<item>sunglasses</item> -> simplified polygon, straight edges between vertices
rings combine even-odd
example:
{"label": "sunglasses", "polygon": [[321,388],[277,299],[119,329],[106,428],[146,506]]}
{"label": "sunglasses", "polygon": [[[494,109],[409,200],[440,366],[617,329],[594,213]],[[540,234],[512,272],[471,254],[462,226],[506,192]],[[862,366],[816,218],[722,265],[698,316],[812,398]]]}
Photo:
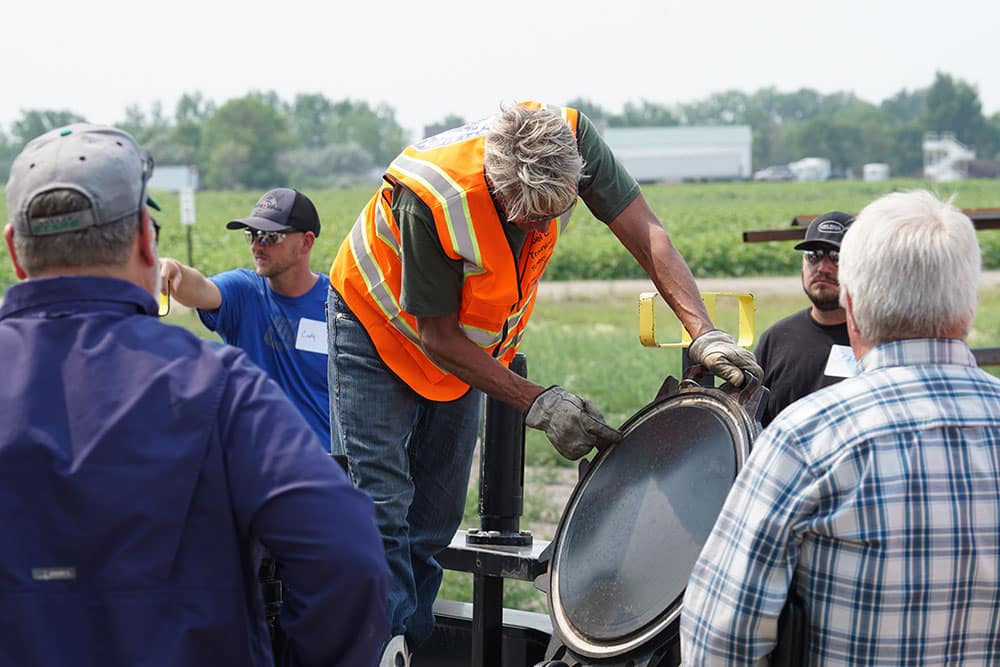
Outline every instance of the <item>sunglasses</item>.
{"label": "sunglasses", "polygon": [[829,249],[819,249],[817,250],[807,250],[803,251],[803,255],[809,264],[819,264],[825,256],[835,265],[839,265],[839,250]]}
{"label": "sunglasses", "polygon": [[150,216],[151,223],[153,227],[154,231],[154,238],[158,246],[161,228],[161,226],[156,220],[156,219]]}
{"label": "sunglasses", "polygon": [[557,213],[551,214],[529,215],[523,215],[516,218],[511,218],[509,212],[510,208],[508,200],[500,191],[495,188],[491,179],[486,175],[486,181],[492,195],[503,210],[504,215],[510,223],[535,224],[546,222],[554,218],[560,218],[570,212],[576,204],[576,198],[575,195],[569,205],[563,210]]}
{"label": "sunglasses", "polygon": [[289,229],[284,231],[267,231],[244,228],[244,235],[248,245],[253,245],[255,241],[262,247],[268,247],[277,245],[283,243],[289,234],[300,233],[305,233],[301,231]]}
{"label": "sunglasses", "polygon": [[561,218],[572,210],[576,203],[576,198],[565,209],[560,212],[552,214],[532,215],[524,215],[515,219],[511,219],[510,222],[528,224],[535,224],[549,221],[554,218]]}

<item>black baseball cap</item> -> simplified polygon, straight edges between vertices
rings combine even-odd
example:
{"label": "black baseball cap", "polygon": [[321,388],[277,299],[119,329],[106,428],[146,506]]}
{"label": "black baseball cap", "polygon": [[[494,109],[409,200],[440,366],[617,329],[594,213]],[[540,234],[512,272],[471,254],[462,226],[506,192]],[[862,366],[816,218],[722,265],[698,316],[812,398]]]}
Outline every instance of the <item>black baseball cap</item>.
{"label": "black baseball cap", "polygon": [[845,232],[854,221],[854,217],[849,214],[839,211],[832,211],[816,216],[809,224],[804,240],[793,247],[797,250],[813,250],[831,246],[839,250]]}
{"label": "black baseball cap", "polygon": [[316,208],[309,198],[296,190],[289,188],[276,188],[265,193],[259,200],[249,216],[227,222],[227,229],[238,229],[247,227],[264,231],[281,231],[293,228],[302,231],[312,231],[317,238],[320,233],[320,222]]}

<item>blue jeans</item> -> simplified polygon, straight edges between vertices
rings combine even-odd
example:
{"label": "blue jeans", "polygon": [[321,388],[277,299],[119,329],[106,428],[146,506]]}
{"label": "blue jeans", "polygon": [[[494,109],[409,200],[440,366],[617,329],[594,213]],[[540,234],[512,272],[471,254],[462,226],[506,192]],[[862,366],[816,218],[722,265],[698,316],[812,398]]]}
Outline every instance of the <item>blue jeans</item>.
{"label": "blue jeans", "polygon": [[367,333],[337,293],[331,289],[328,304],[329,383],[332,453],[346,456],[351,481],[371,495],[393,580],[388,602],[393,635],[405,635],[411,650],[430,637],[434,622],[432,606],[441,582],[442,570],[435,556],[449,544],[463,517],[470,470],[480,423],[481,393],[474,389],[453,402],[435,402],[420,396],[388,370],[379,357]]}

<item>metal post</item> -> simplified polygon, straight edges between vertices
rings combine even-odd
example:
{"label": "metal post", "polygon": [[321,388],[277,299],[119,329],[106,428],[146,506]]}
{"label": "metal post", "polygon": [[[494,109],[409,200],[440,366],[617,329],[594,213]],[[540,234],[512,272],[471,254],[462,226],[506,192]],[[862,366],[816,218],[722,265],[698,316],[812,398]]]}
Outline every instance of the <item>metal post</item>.
{"label": "metal post", "polygon": [[[530,531],[520,531],[519,524],[523,509],[524,462],[525,431],[523,411],[509,404],[490,397],[486,399],[484,436],[480,459],[479,498],[480,530],[470,530],[466,539],[469,544],[500,546],[530,546],[532,539]],[[522,377],[527,377],[527,364],[524,354],[517,354],[511,363],[510,369]]]}
{"label": "metal post", "polygon": [[476,573],[474,577],[472,644],[471,667],[501,667],[502,663],[503,611],[503,579]]}
{"label": "metal post", "polygon": [[192,231],[191,232],[192,226],[190,225],[186,225],[187,252],[188,266],[194,267],[193,256]]}
{"label": "metal post", "polygon": [[[523,411],[513,406],[490,397],[486,401],[483,443],[480,458],[480,530],[468,530],[466,537],[467,545],[502,547],[523,547],[532,545],[531,532],[519,530],[520,517],[523,511],[524,444],[525,429]],[[473,632],[471,664],[475,667],[498,667],[502,664],[503,610],[503,576],[487,575],[480,571],[481,562],[477,559],[473,595]],[[527,377],[527,364],[524,354],[516,354],[509,368],[522,377]]]}

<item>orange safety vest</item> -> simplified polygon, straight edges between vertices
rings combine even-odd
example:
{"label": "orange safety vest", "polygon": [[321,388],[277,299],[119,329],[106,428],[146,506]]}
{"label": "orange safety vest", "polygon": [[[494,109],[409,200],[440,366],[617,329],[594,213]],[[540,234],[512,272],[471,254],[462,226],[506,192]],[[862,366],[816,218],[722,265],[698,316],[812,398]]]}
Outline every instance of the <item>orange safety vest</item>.
{"label": "orange safety vest", "polygon": [[[513,256],[484,177],[484,142],[489,120],[476,122],[436,135],[407,148],[389,165],[381,189],[370,199],[341,245],[330,271],[331,284],[366,329],[382,361],[419,395],[435,401],[455,400],[465,394],[469,386],[433,363],[421,349],[415,317],[400,308],[402,270],[399,227],[391,211],[393,186],[398,182],[413,191],[431,210],[440,244],[448,258],[464,261],[464,276],[458,320],[465,336],[507,366],[514,357],[534,306],[538,283],[572,211],[551,222],[546,232],[529,232],[519,257]],[[561,108],[562,115],[576,134],[578,114],[575,109]],[[539,103],[523,103],[536,109]]]}

